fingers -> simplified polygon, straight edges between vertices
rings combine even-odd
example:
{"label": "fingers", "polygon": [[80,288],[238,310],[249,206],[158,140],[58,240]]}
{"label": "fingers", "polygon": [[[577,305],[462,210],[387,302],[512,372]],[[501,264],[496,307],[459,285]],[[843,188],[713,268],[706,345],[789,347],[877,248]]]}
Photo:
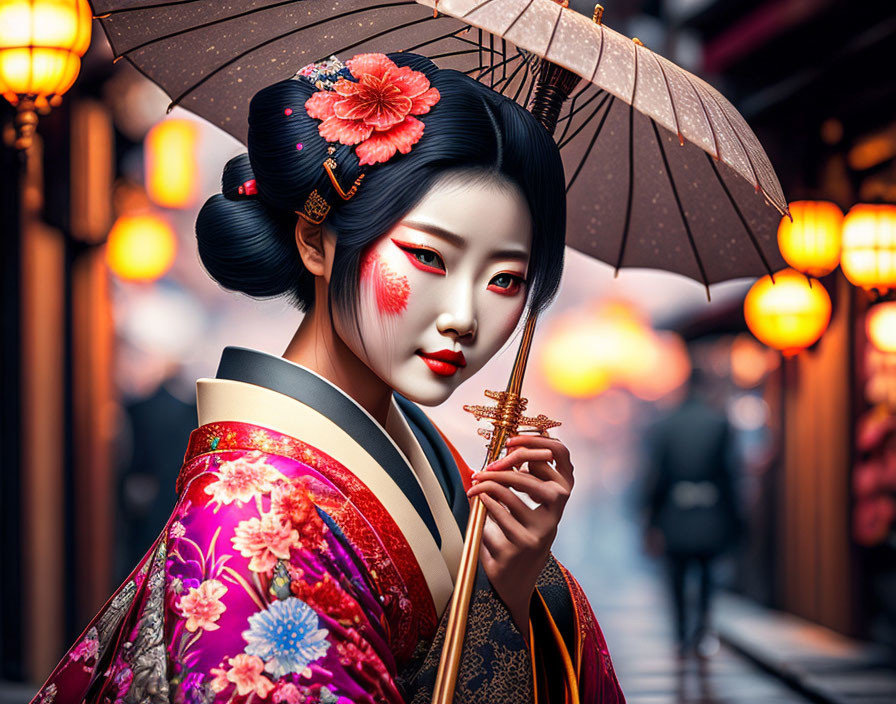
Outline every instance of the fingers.
{"label": "fingers", "polygon": [[[489,517],[499,528],[508,541],[514,545],[523,548],[533,547],[536,540],[525,527],[512,515],[510,511],[497,500],[484,493],[479,496],[487,510]],[[500,540],[489,538],[491,553],[497,557],[508,546],[500,544]],[[483,540],[485,540],[488,531],[483,531]]]}
{"label": "fingers", "polygon": [[[474,485],[467,493],[471,497],[486,491],[507,505],[509,510],[515,513],[514,508],[517,503],[528,511],[532,510],[508,489],[510,488],[528,494],[535,502],[542,504],[553,505],[560,499],[564,504],[569,495],[569,490],[564,484],[554,481],[546,481],[530,474],[508,470],[503,471],[488,470],[473,474]],[[504,496],[511,496],[514,500],[512,506],[504,501]],[[518,516],[523,521],[523,513]]]}
{"label": "fingers", "polygon": [[557,471],[569,482],[571,488],[573,481],[573,469],[568,448],[559,439],[530,435],[515,435],[506,441],[507,455],[501,459],[506,459],[521,448],[527,448],[531,451],[538,451],[549,450],[552,456],[548,458],[540,456],[533,459],[555,462]]}
{"label": "fingers", "polygon": [[467,496],[486,496],[499,502],[505,513],[509,512],[512,517],[525,527],[530,527],[533,523],[533,509],[508,488],[495,483],[481,486],[478,485],[469,491]]}
{"label": "fingers", "polygon": [[487,468],[488,471],[499,471],[518,467],[524,463],[538,461],[549,462],[554,460],[554,456],[548,448],[535,448],[520,447],[508,451],[506,455],[491,463]]}

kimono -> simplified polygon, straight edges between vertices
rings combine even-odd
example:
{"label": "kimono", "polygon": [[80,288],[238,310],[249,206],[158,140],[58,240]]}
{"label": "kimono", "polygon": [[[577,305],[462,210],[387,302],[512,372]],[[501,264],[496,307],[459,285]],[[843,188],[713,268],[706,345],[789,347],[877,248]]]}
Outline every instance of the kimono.
{"label": "kimono", "polygon": [[[416,405],[395,394],[385,428],[336,386],[301,366],[254,350],[226,348],[216,378],[197,381],[199,426],[192,434],[177,481],[178,498],[167,525],[134,570],[75,642],[31,704],[129,703],[326,704],[430,702],[469,510],[466,494],[470,471],[454,448]],[[529,632],[522,634],[479,566],[454,700],[462,703],[624,702],[600,629],[581,587],[567,570],[551,556],[533,594]]]}

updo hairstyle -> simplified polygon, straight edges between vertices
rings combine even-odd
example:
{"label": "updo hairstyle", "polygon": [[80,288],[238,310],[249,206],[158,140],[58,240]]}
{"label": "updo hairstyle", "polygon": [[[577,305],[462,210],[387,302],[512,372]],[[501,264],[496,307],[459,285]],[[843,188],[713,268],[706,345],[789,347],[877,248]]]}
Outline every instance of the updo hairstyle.
{"label": "updo hairstyle", "polygon": [[[528,278],[528,305],[538,311],[547,305],[557,290],[563,261],[566,209],[563,166],[552,137],[527,110],[462,73],[437,67],[429,60],[413,53],[389,54],[394,63],[423,72],[442,97],[428,113],[417,116],[425,125],[423,136],[407,154],[397,154],[386,162],[369,166],[354,198],[343,202],[335,192],[322,165],[330,145],[318,134],[319,121],[308,116],[303,104],[317,90],[309,81],[288,79],[260,90],[250,102],[248,152],[230,160],[223,171],[222,192],[209,198],[198,215],[196,226],[199,253],[205,269],[222,287],[260,298],[286,295],[304,312],[314,304],[314,277],[304,268],[295,243],[297,214],[314,188],[332,205],[323,225],[337,236],[329,298],[344,312],[353,311],[357,299],[360,257],[366,246],[387,232],[418,203],[436,181],[449,172],[472,170],[476,176],[498,176],[518,186],[527,201],[534,226]],[[339,182],[346,188],[363,172],[352,147],[334,143]],[[249,197],[239,193],[239,187],[254,178],[258,193]]]}

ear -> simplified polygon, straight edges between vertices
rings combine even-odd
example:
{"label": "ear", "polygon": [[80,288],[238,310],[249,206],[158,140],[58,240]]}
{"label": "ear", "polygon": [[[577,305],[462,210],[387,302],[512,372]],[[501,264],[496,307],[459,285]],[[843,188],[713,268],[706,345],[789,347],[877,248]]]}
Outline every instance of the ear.
{"label": "ear", "polygon": [[323,227],[319,224],[312,224],[300,216],[297,220],[295,233],[296,245],[305,268],[314,276],[325,276],[325,257],[323,237]]}

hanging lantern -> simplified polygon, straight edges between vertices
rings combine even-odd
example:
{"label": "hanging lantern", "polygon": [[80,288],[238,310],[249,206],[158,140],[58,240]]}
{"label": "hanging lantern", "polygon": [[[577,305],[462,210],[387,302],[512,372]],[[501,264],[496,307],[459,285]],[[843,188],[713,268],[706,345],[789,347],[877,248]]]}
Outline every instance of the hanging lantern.
{"label": "hanging lantern", "polygon": [[547,383],[556,393],[573,398],[588,398],[596,396],[607,390],[612,384],[611,373],[602,355],[594,353],[606,346],[599,327],[580,313],[565,316],[551,327],[541,355],[541,368]]}
{"label": "hanging lantern", "polygon": [[192,204],[197,197],[198,173],[196,151],[198,128],[193,121],[182,119],[168,119],[157,124],[149,132],[144,143],[145,182],[148,195],[156,204],[169,208],[183,208]]}
{"label": "hanging lantern", "polygon": [[882,292],[896,287],[896,206],[886,205],[858,204],[851,209],[844,219],[841,265],[844,274],[851,283],[866,289],[876,289]]}
{"label": "hanging lantern", "polygon": [[896,301],[885,301],[871,307],[866,316],[866,330],[867,336],[875,348],[883,352],[896,354]]}
{"label": "hanging lantern", "polygon": [[9,102],[18,107],[16,147],[24,150],[30,146],[37,121],[36,109],[48,109],[74,82],[80,69],[80,60],[90,44],[92,15],[87,0],[0,0],[0,91]]}
{"label": "hanging lantern", "polygon": [[831,312],[831,300],[825,288],[816,280],[809,281],[803,274],[791,269],[785,269],[775,274],[774,284],[769,276],[759,279],[748,292],[744,302],[744,315],[749,328],[756,338],[768,346],[779,350],[786,356],[791,356],[815,343],[821,336],[829,324]]}
{"label": "hanging lantern", "polygon": [[177,248],[176,237],[170,225],[162,218],[151,212],[122,215],[116,220],[108,236],[106,255],[108,266],[120,278],[127,281],[148,282],[158,279],[168,271],[173,263]]}
{"label": "hanging lantern", "polygon": [[778,230],[778,247],[785,261],[793,268],[810,276],[819,277],[827,275],[837,267],[840,257],[841,242],[842,212],[838,206],[832,203],[823,201],[798,201],[790,204],[790,210],[793,220],[786,216],[782,218]]}

